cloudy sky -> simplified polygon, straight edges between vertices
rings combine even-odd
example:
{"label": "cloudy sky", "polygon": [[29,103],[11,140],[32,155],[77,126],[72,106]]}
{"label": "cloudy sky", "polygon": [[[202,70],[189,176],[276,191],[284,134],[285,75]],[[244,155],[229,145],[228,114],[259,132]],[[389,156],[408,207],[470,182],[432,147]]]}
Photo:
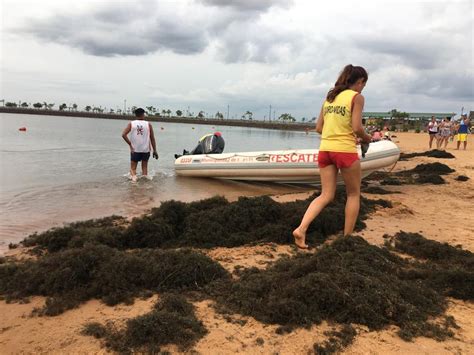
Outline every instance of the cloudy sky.
{"label": "cloudy sky", "polygon": [[387,111],[393,108],[411,112],[460,112],[461,106],[474,111],[473,1],[426,1],[414,0],[334,1],[330,3],[311,0],[134,0],[103,1],[91,0],[2,0],[1,46],[1,98],[9,101],[46,102],[77,104],[81,107],[89,104],[111,108],[123,107],[125,98],[130,105],[187,110],[226,113],[230,104],[230,115],[239,117],[247,110],[253,111],[256,118],[268,117],[269,105],[275,107],[276,115],[288,112],[299,118],[315,116],[325,96],[345,64],[363,65],[369,72],[369,81],[365,91],[366,111]]}

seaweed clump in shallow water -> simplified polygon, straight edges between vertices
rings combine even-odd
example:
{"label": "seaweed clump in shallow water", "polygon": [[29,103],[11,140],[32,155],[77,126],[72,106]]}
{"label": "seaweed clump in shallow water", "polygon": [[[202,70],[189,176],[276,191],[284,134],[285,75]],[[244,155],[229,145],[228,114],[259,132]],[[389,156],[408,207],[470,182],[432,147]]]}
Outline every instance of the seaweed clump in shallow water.
{"label": "seaweed clump in shallow water", "polygon": [[83,329],[83,334],[92,336],[104,339],[104,343],[110,349],[122,353],[158,353],[163,345],[174,344],[178,345],[181,351],[188,348],[205,335],[207,331],[202,323],[196,318],[193,305],[188,302],[184,297],[178,294],[169,293],[171,294],[163,294],[160,299],[154,306],[152,311],[143,315],[127,320],[124,326],[117,329],[113,325],[109,324],[105,326],[97,323],[90,323],[85,325]]}
{"label": "seaweed clump in shallow water", "polygon": [[432,323],[429,319],[442,316],[447,305],[443,295],[426,283],[400,276],[406,268],[412,268],[410,263],[386,250],[370,245],[360,237],[340,237],[330,245],[326,245],[317,253],[310,255],[300,255],[290,259],[279,261],[266,270],[250,269],[243,272],[239,280],[214,283],[209,292],[218,300],[218,309],[223,312],[234,312],[254,317],[261,322],[289,326],[310,326],[323,320],[334,321],[340,323],[355,323],[368,326],[372,330],[381,329],[388,325],[396,325],[400,327],[400,335],[407,339],[421,335],[432,336],[438,339],[452,335],[448,327]]}
{"label": "seaweed clump in shallow water", "polygon": [[10,300],[19,299],[34,295],[48,296],[44,308],[37,313],[54,316],[74,307],[85,301],[95,298],[100,299],[109,306],[122,302],[131,303],[134,297],[143,295],[149,292],[199,290],[213,280],[228,277],[228,273],[216,262],[201,253],[188,250],[138,250],[131,252],[120,251],[104,246],[87,246],[80,249],[74,249],[48,254],[35,261],[9,262],[0,265],[0,294],[5,295]]}
{"label": "seaweed clump in shallow water", "polygon": [[[314,196],[306,200],[284,203],[279,203],[267,196],[251,198],[243,197],[232,203],[221,197],[216,197],[191,203],[172,201],[165,202],[158,208],[153,209],[150,214],[135,219],[128,225],[122,222],[119,226],[111,219],[81,222],[58,228],[40,234],[32,235],[22,243],[27,246],[35,246],[40,251],[44,249],[50,252],[73,248],[81,248],[87,245],[105,245],[118,249],[196,247],[202,248],[223,247],[232,247],[261,242],[293,243],[292,230],[297,227],[306,209]],[[334,201],[325,208],[312,224],[308,232],[309,243],[324,241],[328,236],[342,231],[344,224],[345,192],[339,188]],[[369,200],[362,197],[360,212],[356,227],[359,231],[364,226],[363,221],[377,206],[390,207],[390,202],[382,200]]]}
{"label": "seaweed clump in shallow water", "polygon": [[448,152],[441,150],[435,149],[430,151],[411,153],[401,153],[400,156],[399,161],[403,161],[416,157],[424,156],[428,157],[444,159],[451,159],[455,158],[455,156]]}

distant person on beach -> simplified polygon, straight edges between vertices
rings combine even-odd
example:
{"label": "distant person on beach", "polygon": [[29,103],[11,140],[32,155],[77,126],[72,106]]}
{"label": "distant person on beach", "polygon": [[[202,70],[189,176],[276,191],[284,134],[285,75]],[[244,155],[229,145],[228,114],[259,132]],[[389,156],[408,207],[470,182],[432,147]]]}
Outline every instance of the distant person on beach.
{"label": "distant person on beach", "polygon": [[372,142],[377,142],[381,140],[382,140],[383,136],[382,133],[378,127],[372,134]]}
{"label": "distant person on beach", "polygon": [[345,210],[344,236],[348,236],[353,232],[360,206],[361,167],[356,145],[355,135],[359,137],[365,145],[371,142],[371,136],[365,132],[362,122],[362,113],[364,105],[364,98],[361,93],[365,86],[369,76],[363,67],[347,65],[340,74],[334,86],[328,93],[317,120],[316,131],[321,134],[321,142],[318,156],[318,160],[322,189],[321,194],[311,202],[300,224],[293,232],[295,243],[298,247],[304,249],[308,248],[305,238],[307,230],[312,221],[317,217],[324,207],[334,199],[336,191],[336,182],[339,169],[346,187],[347,200]]}
{"label": "distant person on beach", "polygon": [[445,117],[443,121],[441,123],[439,129],[440,134],[440,138],[439,147],[441,148],[444,141],[444,150],[446,150],[449,139],[452,134],[452,125],[450,121],[450,117]]}
{"label": "distant person on beach", "polygon": [[384,131],[383,138],[384,140],[388,140],[391,141],[391,134],[388,127],[384,127]]}
{"label": "distant person on beach", "polygon": [[[136,172],[138,164],[141,160],[142,175],[148,178],[148,161],[150,157],[150,146],[153,150],[153,157],[158,160],[158,154],[156,148],[156,144],[152,126],[149,122],[145,120],[145,111],[141,108],[137,108],[134,113],[137,119],[128,123],[122,134],[122,137],[130,147],[130,154],[131,158],[130,173],[132,182],[137,182],[137,174]],[[130,132],[130,139],[127,137]]]}
{"label": "distant person on beach", "polygon": [[432,149],[432,145],[433,139],[436,139],[436,145],[438,149],[439,147],[439,141],[436,136],[438,135],[438,124],[435,117],[433,116],[432,115],[431,120],[428,124],[429,144],[429,149]]}
{"label": "distant person on beach", "polygon": [[469,130],[470,121],[466,114],[462,115],[459,123],[457,126],[457,146],[456,150],[459,150],[460,146],[460,143],[463,142],[463,146],[464,150],[466,150],[467,142],[467,137]]}

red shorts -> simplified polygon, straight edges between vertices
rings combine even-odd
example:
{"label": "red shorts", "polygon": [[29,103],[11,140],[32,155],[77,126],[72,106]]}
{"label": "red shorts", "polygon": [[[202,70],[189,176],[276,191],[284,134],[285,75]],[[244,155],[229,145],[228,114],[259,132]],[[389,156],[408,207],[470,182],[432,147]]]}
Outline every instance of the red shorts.
{"label": "red shorts", "polygon": [[338,169],[345,168],[349,168],[353,163],[359,159],[358,153],[334,152],[320,151],[318,155],[318,164],[320,168],[323,168],[330,165],[335,165]]}

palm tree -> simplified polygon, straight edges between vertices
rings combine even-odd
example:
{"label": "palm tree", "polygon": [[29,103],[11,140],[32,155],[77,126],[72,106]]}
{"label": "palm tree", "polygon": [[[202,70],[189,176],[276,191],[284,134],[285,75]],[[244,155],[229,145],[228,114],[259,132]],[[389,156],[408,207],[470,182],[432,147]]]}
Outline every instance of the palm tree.
{"label": "palm tree", "polygon": [[47,103],[47,107],[50,111],[52,109],[55,104],[56,103],[49,103],[48,105]]}
{"label": "palm tree", "polygon": [[146,106],[147,112],[149,115],[154,115],[155,109],[153,106]]}
{"label": "palm tree", "polygon": [[287,113],[284,113],[279,116],[278,120],[285,121],[295,122],[296,120],[292,115]]}
{"label": "palm tree", "polygon": [[91,111],[92,107],[89,105],[88,104],[85,108],[86,113],[87,112]]}
{"label": "palm tree", "polygon": [[48,109],[48,103],[47,102],[43,102],[43,105],[41,105],[45,108],[43,109]]}
{"label": "palm tree", "polygon": [[180,117],[182,116],[183,112],[181,110],[177,110],[176,113],[177,116]]}
{"label": "palm tree", "polygon": [[25,102],[21,103],[20,107],[21,106],[23,108],[28,108],[29,104],[28,106],[28,103]]}
{"label": "palm tree", "polygon": [[[67,104],[64,103],[59,106],[59,110],[62,111],[66,109],[68,107]],[[46,105],[47,107],[47,104]]]}
{"label": "palm tree", "polygon": [[244,116],[248,116],[248,119],[251,120],[252,120],[253,114],[252,112],[247,110],[245,114],[244,115]]}
{"label": "palm tree", "polygon": [[168,111],[166,111],[168,115],[168,117],[171,117],[171,112],[173,112],[169,109],[166,110]]}
{"label": "palm tree", "polygon": [[42,108],[43,104],[38,102],[36,103],[35,104],[34,102],[33,107],[38,109]]}
{"label": "palm tree", "polygon": [[77,108],[78,106],[75,102],[72,106],[72,109],[75,111],[77,111]]}
{"label": "palm tree", "polygon": [[198,115],[196,116],[199,118],[203,118],[204,116],[204,111],[199,111]]}

